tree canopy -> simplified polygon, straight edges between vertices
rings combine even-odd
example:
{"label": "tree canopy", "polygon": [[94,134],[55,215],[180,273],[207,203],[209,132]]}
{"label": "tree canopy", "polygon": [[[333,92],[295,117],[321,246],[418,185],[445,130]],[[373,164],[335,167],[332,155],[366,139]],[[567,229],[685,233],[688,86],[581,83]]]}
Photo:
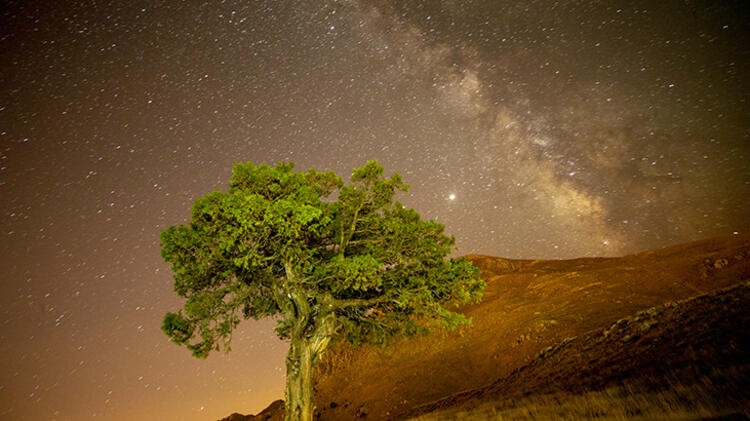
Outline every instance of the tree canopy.
{"label": "tree canopy", "polygon": [[312,408],[298,398],[312,400],[311,379],[313,367],[330,341],[343,340],[354,343],[383,343],[395,337],[409,336],[438,327],[453,327],[468,320],[453,307],[480,299],[484,285],[475,267],[462,259],[448,258],[455,240],[445,235],[443,225],[421,219],[419,214],[393,199],[397,193],[409,190],[397,173],[385,178],[383,166],[372,160],[354,171],[347,185],[334,172],[295,171],[292,163],[280,163],[272,167],[248,162],[235,165],[228,190],[212,192],[194,202],[189,223],[168,228],[161,233],[162,256],[172,267],[175,291],[186,300],[182,310],[165,315],[163,329],[174,342],[187,346],[196,357],[204,358],[213,350],[229,349],[232,331],[243,319],[277,317],[276,333],[291,342],[287,361],[287,419],[310,419]]}

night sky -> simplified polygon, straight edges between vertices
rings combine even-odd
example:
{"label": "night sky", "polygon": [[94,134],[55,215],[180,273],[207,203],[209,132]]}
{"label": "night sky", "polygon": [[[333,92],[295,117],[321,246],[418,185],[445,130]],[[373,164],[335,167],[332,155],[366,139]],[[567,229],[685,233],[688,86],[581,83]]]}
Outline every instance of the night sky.
{"label": "night sky", "polygon": [[402,175],[412,190],[399,198],[427,218],[444,223],[457,241],[457,254],[477,253],[516,258],[559,258],[618,255],[750,229],[750,26],[746,1],[385,1],[107,1],[31,1],[3,1],[0,19],[0,403],[1,420],[214,420],[234,412],[257,412],[282,394],[286,345],[274,338],[271,321],[243,323],[235,336],[233,353],[196,360],[186,350],[170,343],[160,329],[162,314],[180,307],[167,265],[160,259],[158,235],[164,227],[185,222],[191,202],[210,191],[227,187],[232,163],[294,161],[299,169],[334,170],[344,176],[371,158]]}

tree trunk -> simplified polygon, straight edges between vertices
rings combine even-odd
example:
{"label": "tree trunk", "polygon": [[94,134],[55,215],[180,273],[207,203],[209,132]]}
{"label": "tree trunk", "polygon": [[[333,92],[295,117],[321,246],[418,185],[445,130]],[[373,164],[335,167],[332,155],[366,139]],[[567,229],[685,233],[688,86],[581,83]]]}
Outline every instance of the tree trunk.
{"label": "tree trunk", "polygon": [[[286,380],[285,401],[285,421],[312,421],[314,414],[314,368],[328,344],[335,329],[335,315],[331,312],[326,312],[315,317],[311,316],[311,311],[306,294],[293,294],[288,297],[292,299],[287,319],[294,322],[290,334],[290,346],[286,361],[287,376]],[[289,279],[294,279],[293,272],[287,268]]]}
{"label": "tree trunk", "polygon": [[286,362],[287,375],[285,397],[286,421],[313,421],[314,403],[313,376],[314,366],[318,359],[316,354],[308,339],[304,338],[292,338],[290,342],[290,347]]}

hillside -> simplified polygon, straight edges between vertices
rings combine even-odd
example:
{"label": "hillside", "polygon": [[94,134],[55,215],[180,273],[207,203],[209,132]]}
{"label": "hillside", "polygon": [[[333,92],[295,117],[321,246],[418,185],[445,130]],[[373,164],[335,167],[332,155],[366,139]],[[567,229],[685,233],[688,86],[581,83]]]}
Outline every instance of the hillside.
{"label": "hillside", "polygon": [[509,375],[482,388],[457,394],[414,409],[410,415],[425,414],[419,420],[476,419],[490,419],[499,414],[511,419],[539,419],[554,418],[580,419],[596,413],[599,418],[631,418],[635,416],[684,420],[714,417],[733,417],[746,420],[750,409],[750,280],[728,288],[693,298],[657,306],[616,322],[604,330],[566,339],[557,345],[545,348],[529,362]]}
{"label": "hillside", "polygon": [[[435,409],[446,409],[452,406],[496,400],[509,383],[522,395],[538,391],[534,385],[548,382],[553,372],[529,368],[538,366],[542,350],[556,350],[551,355],[569,355],[563,352],[568,347],[594,347],[596,335],[639,312],[670,303],[716,292],[736,285],[750,278],[750,235],[707,240],[616,258],[587,258],[557,261],[515,260],[473,255],[466,257],[480,268],[487,285],[483,302],[461,310],[473,318],[473,324],[452,332],[441,332],[428,337],[405,340],[387,348],[352,348],[342,345],[327,353],[320,367],[317,386],[317,405],[322,420],[397,419]],[[554,374],[571,378],[577,372],[581,389],[602,388],[619,378],[614,375],[601,377],[597,383],[587,383],[591,373],[580,369],[573,360],[567,362],[571,371]],[[635,351],[642,343],[625,341],[623,349]],[[586,357],[593,362],[610,357],[593,355]],[[713,332],[708,328],[702,332],[710,338]],[[674,322],[665,320],[659,323],[666,325]],[[654,317],[666,317],[663,311]],[[535,371],[539,377],[529,377]]]}

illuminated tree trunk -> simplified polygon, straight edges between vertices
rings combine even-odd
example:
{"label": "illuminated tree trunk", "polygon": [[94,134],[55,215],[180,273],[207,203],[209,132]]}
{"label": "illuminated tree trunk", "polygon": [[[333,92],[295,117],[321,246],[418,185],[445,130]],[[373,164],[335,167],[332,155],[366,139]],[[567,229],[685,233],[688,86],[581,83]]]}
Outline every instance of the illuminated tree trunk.
{"label": "illuminated tree trunk", "polygon": [[[335,330],[335,315],[331,312],[325,312],[313,321],[309,317],[310,309],[306,301],[295,300],[296,306],[297,322],[291,332],[289,352],[286,361],[287,374],[285,396],[286,421],[312,421],[315,407],[314,400],[314,370],[322,354],[327,347]],[[309,323],[313,323],[311,329]]]}
{"label": "illuminated tree trunk", "polygon": [[286,362],[287,375],[285,396],[286,400],[285,405],[287,421],[309,421],[313,420],[314,404],[313,375],[314,366],[318,359],[314,352],[309,340],[305,338],[292,338],[289,351]]}

